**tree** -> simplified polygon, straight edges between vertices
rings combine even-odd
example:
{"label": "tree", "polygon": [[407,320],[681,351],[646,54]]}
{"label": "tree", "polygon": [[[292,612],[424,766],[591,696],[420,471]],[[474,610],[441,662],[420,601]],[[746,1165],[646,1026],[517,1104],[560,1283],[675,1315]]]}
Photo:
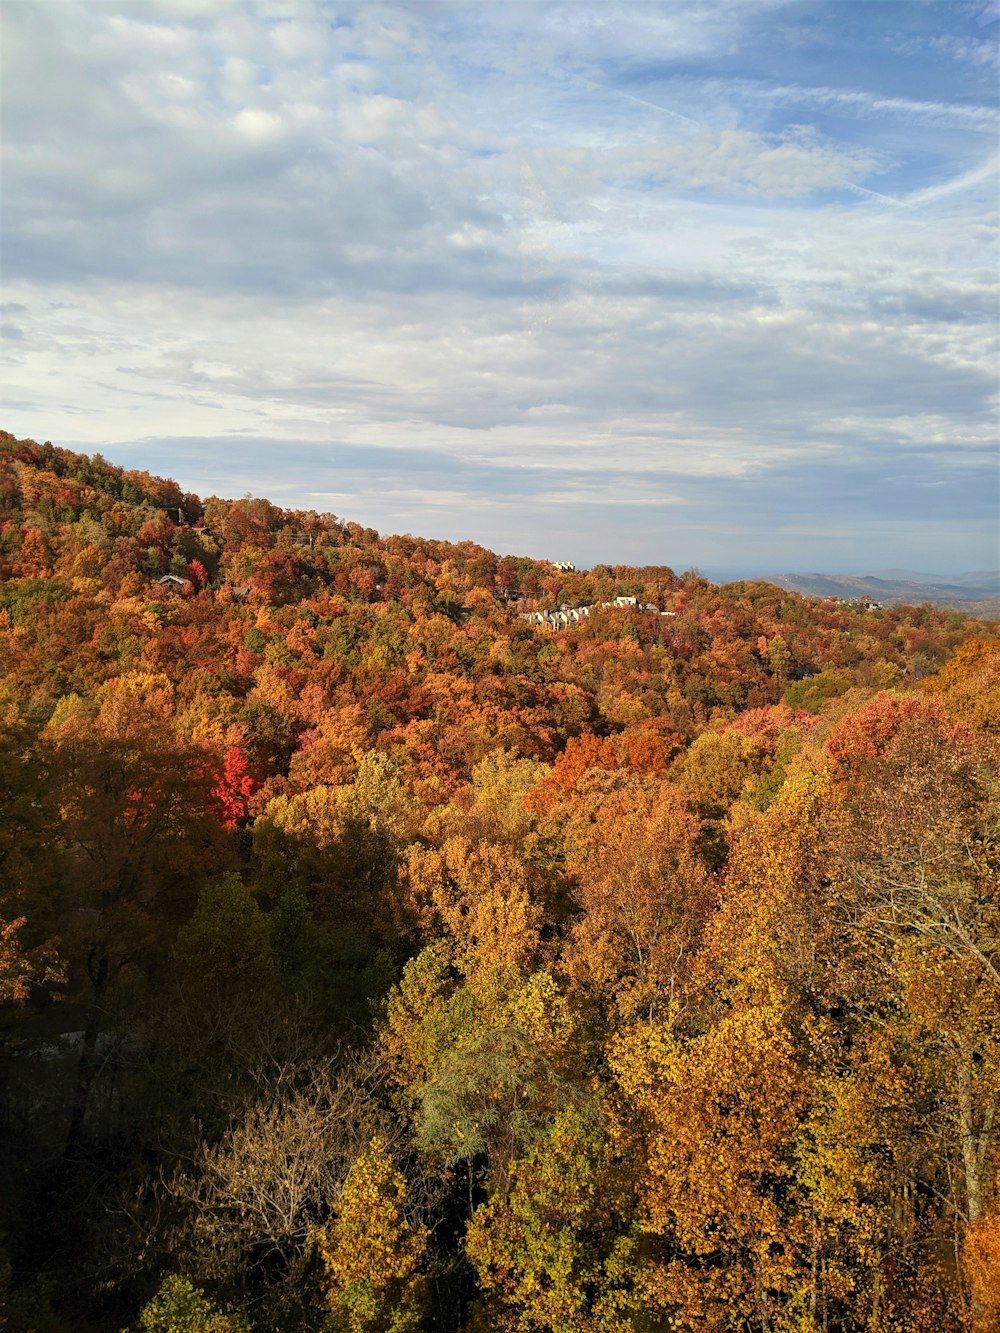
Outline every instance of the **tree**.
{"label": "tree", "polygon": [[540,912],[529,896],[527,872],[513,852],[490,843],[470,844],[466,838],[450,838],[439,852],[412,847],[407,862],[408,898],[425,928],[437,923],[453,943],[453,959],[466,976],[481,967],[528,967],[537,952]]}
{"label": "tree", "polygon": [[247,755],[240,746],[234,745],[227,749],[223,760],[222,771],[212,793],[220,805],[222,822],[225,827],[231,829],[245,825],[250,819],[252,798],[262,785],[261,779],[252,773]]}
{"label": "tree", "polygon": [[763,652],[767,657],[773,670],[776,680],[778,697],[781,697],[787,677],[787,672],[791,658],[791,653],[785,639],[779,634],[775,634],[768,640],[763,640],[764,647]]}
{"label": "tree", "polygon": [[419,1109],[416,1122],[416,1142],[424,1153],[449,1168],[461,1163],[467,1166],[471,1201],[473,1174],[480,1167],[489,1192],[505,1199],[510,1189],[512,1168],[520,1155],[541,1135],[557,1109],[573,1098],[572,1085],[561,1075],[547,1054],[526,1030],[513,1026],[494,1027],[484,1024],[464,1034],[462,1042],[442,1056],[432,1076],[419,1090]]}
{"label": "tree", "polygon": [[775,1312],[785,1306],[802,1278],[801,1230],[786,1202],[792,1177],[792,1150],[803,1105],[803,1082],[781,990],[730,1011],[703,1036],[680,1041],[663,1021],[637,1024],[613,1042],[610,1055],[617,1095],[612,1137],[619,1155],[637,1161],[637,1220],[648,1238],[649,1261],[639,1267],[635,1278],[647,1309],[689,1324],[701,1319],[710,1327],[769,1327]]}
{"label": "tree", "polygon": [[51,773],[61,836],[72,866],[62,931],[75,982],[84,990],[84,1036],[67,1140],[68,1155],[81,1144],[89,1090],[96,1070],[96,1047],[110,989],[127,967],[144,971],[162,954],[188,903],[194,879],[224,862],[226,851],[218,822],[212,817],[210,793],[214,775],[204,753],[181,740],[173,730],[168,692],[154,676],[133,675],[106,686],[95,711],[73,696],[57,709],[43,736],[43,752]]}
{"label": "tree", "polygon": [[849,924],[873,976],[891,968],[915,1039],[921,1031],[941,1048],[944,1083],[953,1099],[964,1177],[965,1212],[970,1224],[979,1221],[986,1203],[986,1170],[996,1142],[1000,1079],[1000,901],[997,894],[996,795],[965,728],[946,719],[936,701],[882,693],[842,722],[828,740],[836,802],[831,821],[837,842],[838,911]]}
{"label": "tree", "polygon": [[166,1187],[170,1197],[184,1208],[184,1220],[169,1237],[172,1250],[182,1255],[205,1277],[259,1294],[271,1282],[301,1281],[314,1236],[324,1227],[353,1164],[362,1157],[372,1136],[383,1131],[396,1134],[377,1105],[371,1069],[355,1062],[335,1072],[328,1061],[313,1060],[287,1060],[285,1066],[255,1071],[261,1076],[257,1096],[232,1112],[229,1127],[215,1142],[205,1142],[174,1172]]}
{"label": "tree", "polygon": [[571,1099],[579,1053],[572,1013],[553,976],[541,970],[528,975],[511,965],[478,966],[464,980],[450,967],[444,955],[431,946],[408,963],[399,984],[391,990],[378,1040],[391,1077],[399,1090],[399,1104],[414,1121],[416,1139],[430,1159],[446,1166],[465,1164],[471,1197],[474,1177],[480,1177],[492,1191],[506,1192],[512,1162],[549,1122],[556,1108]]}
{"label": "tree", "polygon": [[334,1315],[334,1326],[349,1333],[410,1333],[419,1328],[428,1295],[426,1268],[428,1231],[410,1212],[406,1181],[392,1161],[386,1139],[377,1135],[351,1168],[341,1194],[333,1222],[318,1242],[325,1269],[328,1299]]}
{"label": "tree", "polygon": [[187,1280],[177,1275],[168,1275],[163,1281],[156,1295],[140,1312],[139,1326],[143,1333],[242,1333],[249,1328],[240,1317],[226,1314],[208,1300],[202,1291]]}
{"label": "tree", "polygon": [[949,714],[970,727],[995,738],[1000,737],[1000,644],[994,639],[973,638],[960,645],[938,675],[920,682],[923,690],[940,698]]}
{"label": "tree", "polygon": [[582,911],[568,938],[564,954],[567,973],[586,989],[600,1009],[613,1004],[625,1018],[643,1011],[651,1018],[661,1006],[676,1002],[712,898],[712,883],[697,853],[700,823],[687,807],[680,790],[667,784],[643,785],[633,781],[613,791],[595,807],[593,821],[569,853],[569,867],[578,877],[577,903]]}
{"label": "tree", "polygon": [[33,985],[54,986],[65,980],[53,943],[30,949],[23,947],[17,937],[25,925],[26,917],[8,921],[0,917],[0,1005],[23,1001],[27,998]]}
{"label": "tree", "polygon": [[993,1209],[967,1230],[964,1240],[962,1256],[964,1272],[969,1286],[973,1333],[989,1333],[1000,1321],[1000,1211],[995,1204]]}
{"label": "tree", "polygon": [[632,1281],[636,1245],[626,1232],[629,1204],[623,1189],[624,1179],[594,1118],[575,1108],[563,1108],[557,1113],[550,1129],[514,1167],[510,1195],[496,1194],[474,1212],[467,1231],[466,1251],[477,1272],[483,1294],[470,1327],[475,1329],[546,1330],[555,1333],[628,1333],[642,1311]]}
{"label": "tree", "polygon": [[222,993],[247,993],[257,997],[274,989],[276,980],[269,922],[251,892],[235,873],[230,873],[217,883],[207,885],[199,893],[196,909],[191,919],[179,929],[172,955],[173,969],[190,994],[209,989]]}

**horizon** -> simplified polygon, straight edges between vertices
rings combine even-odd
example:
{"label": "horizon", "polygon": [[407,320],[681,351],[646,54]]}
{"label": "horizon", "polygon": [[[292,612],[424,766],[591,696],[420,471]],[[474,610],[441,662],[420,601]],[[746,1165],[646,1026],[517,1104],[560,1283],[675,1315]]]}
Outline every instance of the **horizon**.
{"label": "horizon", "polygon": [[[586,563],[571,562],[579,573],[590,573],[595,566],[669,568],[677,575],[695,574],[717,585],[745,581],[766,581],[783,577],[806,579],[817,578],[895,579],[946,583],[951,579],[1000,580],[1000,563],[992,567],[956,570],[950,572],[896,568],[871,569],[867,567],[814,570],[786,568],[766,570],[745,566],[708,566],[660,561],[630,562],[606,554]],[[410,537],[418,541],[485,544],[468,535],[448,536],[424,532],[378,529],[349,513],[338,514],[328,511],[330,517],[340,523],[356,523],[361,527],[375,530],[380,541],[395,537]],[[207,492],[197,492],[176,477],[154,472],[160,479],[175,482],[184,493],[193,494],[202,505],[213,497],[230,502],[242,499],[259,499],[274,503],[271,497],[263,493],[245,492],[241,495],[217,495]],[[559,554],[543,554],[529,550],[513,550],[501,545],[486,548],[498,558],[526,559],[551,563],[566,558]],[[127,467],[95,449],[89,456],[100,456],[113,467]],[[309,513],[311,507],[292,504],[282,507]],[[64,447],[53,441],[34,441]]]}
{"label": "horizon", "polygon": [[513,6],[180,0],[24,2],[4,7],[4,408],[10,431],[168,477],[201,496],[256,493],[283,507],[330,510],[372,528],[575,562],[699,568],[715,581],[817,571],[861,575],[899,569],[947,576],[995,568],[998,531],[996,245],[998,3],[817,3],[537,4]]}

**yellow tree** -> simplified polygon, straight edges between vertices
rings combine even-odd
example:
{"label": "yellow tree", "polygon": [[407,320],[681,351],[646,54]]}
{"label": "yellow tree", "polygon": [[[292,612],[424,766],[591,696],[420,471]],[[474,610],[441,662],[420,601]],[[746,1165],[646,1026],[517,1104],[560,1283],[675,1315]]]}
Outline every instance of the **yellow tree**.
{"label": "yellow tree", "polygon": [[449,838],[439,851],[411,847],[406,868],[406,895],[412,911],[424,929],[441,933],[450,941],[453,959],[465,976],[490,966],[528,968],[537,952],[541,913],[529,894],[527,870],[517,856],[505,847],[485,842],[473,845],[466,837]]}
{"label": "yellow tree", "polygon": [[976,1224],[968,1229],[964,1239],[962,1255],[964,1272],[969,1289],[971,1323],[973,1333],[987,1333],[1000,1325],[1000,1209],[995,1204],[990,1212],[982,1216]]}
{"label": "yellow tree", "polygon": [[950,1100],[962,1178],[962,1212],[975,1225],[989,1202],[991,1170],[996,1161],[1000,1080],[1000,870],[996,846],[998,814],[995,777],[969,731],[946,718],[937,701],[882,693],[840,724],[827,743],[834,800],[828,817],[836,845],[836,912],[850,930],[860,963],[870,976],[895,985],[913,1051],[936,1051],[934,1081]]}
{"label": "yellow tree", "polygon": [[1000,642],[994,639],[968,639],[959,647],[938,675],[920,682],[924,691],[939,698],[949,714],[976,730],[992,737],[995,742],[1000,740]]}
{"label": "yellow tree", "polygon": [[[856,917],[847,913],[837,871],[843,856],[836,779],[829,771],[818,776],[803,772],[788,781],[767,814],[747,819],[732,849],[720,910],[711,925],[700,972],[714,1031],[726,1031],[738,1016],[768,1008],[779,1021],[796,1071],[797,1103],[776,1151],[787,1270],[767,1298],[785,1317],[879,1328],[892,1316],[912,1328],[942,1312],[950,1297],[928,1304],[928,1289],[940,1288],[943,1280],[919,1249],[929,1241],[914,1207],[919,1187],[942,1184],[925,1176],[936,1128],[931,1063],[923,1046],[914,1040],[901,990],[899,959],[885,950],[877,961]],[[787,1115],[786,1100],[776,1088],[775,1121]]]}
{"label": "yellow tree", "polygon": [[349,1333],[407,1333],[420,1327],[428,1298],[427,1263],[428,1231],[413,1215],[408,1201],[406,1180],[392,1161],[385,1139],[377,1135],[349,1172],[333,1220],[319,1241],[319,1251],[324,1265],[327,1295],[333,1315],[333,1327]]}
{"label": "yellow tree", "polygon": [[610,1042],[612,1131],[621,1158],[635,1161],[639,1224],[645,1237],[635,1278],[650,1309],[688,1326],[723,1328],[772,1327],[802,1298],[809,1279],[807,1235],[796,1197],[796,1148],[809,1101],[808,1032],[801,992],[816,958],[806,903],[819,878],[816,838],[817,792],[807,784],[789,784],[773,810],[750,825],[735,847],[719,909],[711,920],[689,984],[699,1000],[693,1014],[665,1004],[655,1016],[624,1027]]}
{"label": "yellow tree", "polygon": [[639,1023],[613,1041],[610,1054],[617,1102],[613,1133],[619,1154],[639,1161],[636,1183],[639,1223],[646,1237],[647,1262],[639,1266],[635,1279],[650,1310],[680,1319],[682,1327],[703,1323],[715,1328],[769,1327],[802,1280],[799,1228],[785,1205],[791,1177],[792,1150],[804,1100],[801,1070],[777,994],[764,1001],[735,1007],[705,1035],[686,1042],[672,1035],[664,1023]]}

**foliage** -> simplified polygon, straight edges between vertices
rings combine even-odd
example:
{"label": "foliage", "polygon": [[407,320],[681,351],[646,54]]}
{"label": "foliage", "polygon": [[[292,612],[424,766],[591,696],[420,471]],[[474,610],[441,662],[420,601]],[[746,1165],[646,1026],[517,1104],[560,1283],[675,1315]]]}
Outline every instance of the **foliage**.
{"label": "foliage", "polygon": [[354,1333],[406,1333],[419,1327],[427,1295],[427,1282],[423,1272],[428,1237],[425,1226],[407,1217],[407,1189],[405,1179],[392,1162],[385,1139],[377,1136],[350,1170],[332,1223],[318,1244],[326,1273],[328,1298],[334,1314],[334,1325]]}
{"label": "foliage", "polygon": [[[986,1330],[996,1326],[1000,1080],[997,749],[1000,706],[997,627],[929,607],[877,609],[808,600],[758,581],[715,587],[693,572],[605,565],[574,573],[474,545],[380,534],[332,515],[183,493],[175,483],[45,444],[0,434],[0,1238],[7,1325],[100,1329],[136,1322],[143,1328],[243,1328],[238,1308],[262,1331],[709,1329],[785,1333]],[[579,623],[552,630],[529,617],[562,604],[592,608]]]}
{"label": "foliage", "polygon": [[209,1302],[202,1291],[182,1277],[171,1275],[164,1279],[157,1294],[140,1312],[139,1326],[143,1333],[241,1333],[248,1326],[238,1317],[225,1314]]}
{"label": "foliage", "polygon": [[573,1333],[577,1330],[628,1330],[639,1311],[630,1283],[637,1245],[624,1231],[627,1206],[621,1190],[622,1180],[598,1126],[578,1110],[563,1110],[556,1113],[550,1130],[517,1165],[508,1197],[496,1195],[475,1212],[469,1224],[467,1247],[484,1292],[474,1326]]}

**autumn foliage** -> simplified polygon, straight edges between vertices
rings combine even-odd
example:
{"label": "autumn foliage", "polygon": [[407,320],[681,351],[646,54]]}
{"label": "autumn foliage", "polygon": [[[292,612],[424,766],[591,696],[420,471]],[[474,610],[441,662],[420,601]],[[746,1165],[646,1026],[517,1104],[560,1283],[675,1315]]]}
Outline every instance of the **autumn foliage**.
{"label": "autumn foliage", "polygon": [[[380,534],[335,516],[183,493],[176,483],[5,434],[0,447],[0,1328],[311,1330],[806,1333],[992,1330],[1000,1317],[1000,918],[996,771],[1000,678],[996,627],[925,606],[881,609],[811,601],[756,581],[715,587],[695,574],[615,565],[577,572],[479,547]],[[580,624],[550,631],[527,617],[560,604],[595,608]]]}

